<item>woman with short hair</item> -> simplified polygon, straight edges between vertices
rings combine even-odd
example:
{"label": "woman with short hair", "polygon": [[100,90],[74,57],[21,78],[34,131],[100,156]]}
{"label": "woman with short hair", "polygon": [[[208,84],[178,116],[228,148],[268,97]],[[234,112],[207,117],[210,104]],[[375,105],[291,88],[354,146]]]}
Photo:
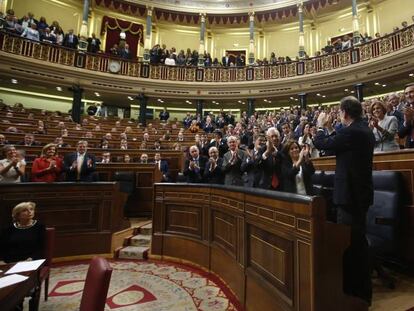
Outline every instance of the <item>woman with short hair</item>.
{"label": "woman with short hair", "polygon": [[45,226],[34,219],[36,203],[32,202],[22,202],[15,206],[12,211],[13,224],[0,233],[0,259],[7,263],[20,261],[40,259],[44,257]]}
{"label": "woman with short hair", "polygon": [[50,143],[43,147],[42,151],[41,156],[35,159],[32,166],[32,173],[31,180],[35,182],[52,182],[59,181],[60,179],[63,166],[62,159],[57,156],[57,148],[56,144]]}
{"label": "woman with short hair", "polygon": [[369,121],[369,125],[372,130],[375,137],[375,143],[374,152],[387,151],[398,150],[399,146],[395,140],[395,136],[398,131],[398,121],[396,117],[387,115],[387,110],[385,105],[382,101],[374,100],[370,107],[371,117]]}

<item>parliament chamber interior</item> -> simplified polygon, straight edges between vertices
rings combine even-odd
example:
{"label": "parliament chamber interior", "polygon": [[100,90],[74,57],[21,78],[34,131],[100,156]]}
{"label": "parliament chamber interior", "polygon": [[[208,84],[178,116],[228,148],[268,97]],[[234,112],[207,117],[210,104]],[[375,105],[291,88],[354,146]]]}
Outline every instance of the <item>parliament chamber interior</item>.
{"label": "parliament chamber interior", "polygon": [[244,311],[365,311],[414,311],[414,204],[414,42],[414,8],[411,0],[51,0],[31,1],[0,0],[0,267],[0,310],[47,310]]}

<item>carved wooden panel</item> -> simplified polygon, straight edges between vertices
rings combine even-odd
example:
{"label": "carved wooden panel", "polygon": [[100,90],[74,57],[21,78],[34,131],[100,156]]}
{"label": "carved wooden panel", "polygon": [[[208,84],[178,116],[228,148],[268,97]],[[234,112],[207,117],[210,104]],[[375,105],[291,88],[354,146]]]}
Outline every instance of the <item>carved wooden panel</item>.
{"label": "carved wooden panel", "polygon": [[166,210],[166,215],[165,232],[173,232],[177,234],[189,235],[202,240],[202,208],[194,206],[184,206],[172,204],[165,204]]}
{"label": "carved wooden panel", "polygon": [[247,265],[251,267],[256,272],[281,291],[288,297],[291,299],[293,298],[293,242],[285,239],[280,236],[271,233],[251,225],[248,225],[248,261]]}
{"label": "carved wooden panel", "polygon": [[236,254],[237,244],[237,221],[235,217],[218,211],[212,211],[212,221],[211,225],[212,237],[212,241],[220,246],[234,258],[238,255]]}

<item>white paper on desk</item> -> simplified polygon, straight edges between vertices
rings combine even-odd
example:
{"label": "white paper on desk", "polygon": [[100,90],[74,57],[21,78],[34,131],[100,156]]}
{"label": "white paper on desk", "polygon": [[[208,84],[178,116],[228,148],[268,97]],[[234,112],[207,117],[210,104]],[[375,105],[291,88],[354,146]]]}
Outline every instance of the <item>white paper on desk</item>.
{"label": "white paper on desk", "polygon": [[42,264],[45,260],[46,259],[39,259],[41,260],[27,261],[19,262],[17,263],[4,274],[12,274],[21,272],[32,271],[38,269]]}
{"label": "white paper on desk", "polygon": [[29,277],[16,274],[11,274],[13,275],[9,275],[0,278],[0,288],[6,287],[17,283],[25,281]]}

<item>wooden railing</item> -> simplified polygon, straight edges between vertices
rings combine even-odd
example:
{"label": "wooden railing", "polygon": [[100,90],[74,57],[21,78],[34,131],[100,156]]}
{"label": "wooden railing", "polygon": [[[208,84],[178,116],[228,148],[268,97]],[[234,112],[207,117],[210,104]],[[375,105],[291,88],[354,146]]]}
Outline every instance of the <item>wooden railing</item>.
{"label": "wooden railing", "polygon": [[237,67],[202,67],[151,65],[147,63],[111,57],[103,54],[92,54],[66,48],[51,44],[31,41],[9,33],[0,32],[0,50],[5,52],[51,63],[85,69],[90,71],[109,72],[110,62],[119,62],[120,68],[118,75],[158,80],[197,82],[235,82],[282,79],[324,72],[364,62],[381,57],[414,45],[414,25],[388,35],[354,47],[348,50],[318,57],[274,65]]}

